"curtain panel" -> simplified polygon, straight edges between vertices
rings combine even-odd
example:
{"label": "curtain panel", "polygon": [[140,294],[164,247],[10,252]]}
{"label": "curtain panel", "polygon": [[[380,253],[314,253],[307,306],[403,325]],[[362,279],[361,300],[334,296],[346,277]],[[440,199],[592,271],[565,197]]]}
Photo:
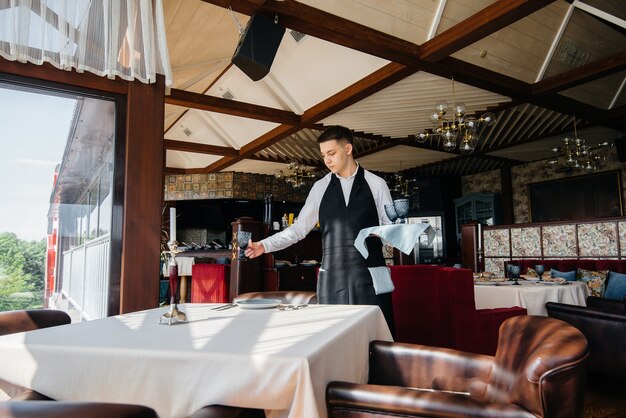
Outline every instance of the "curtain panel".
{"label": "curtain panel", "polygon": [[27,62],[39,65],[48,62],[57,68],[65,70],[75,69],[80,72],[86,71],[113,79],[116,75],[127,81],[138,80],[144,83],[155,83],[157,73],[165,76],[165,84],[169,87],[173,82],[168,52],[163,13],[162,0],[0,0],[0,56],[11,61]]}

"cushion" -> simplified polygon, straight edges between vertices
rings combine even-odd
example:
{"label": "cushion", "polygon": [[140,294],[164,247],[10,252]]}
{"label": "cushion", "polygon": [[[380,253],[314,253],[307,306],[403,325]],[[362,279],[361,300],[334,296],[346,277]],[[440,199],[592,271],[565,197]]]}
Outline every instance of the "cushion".
{"label": "cushion", "polygon": [[626,274],[619,273],[610,271],[606,283],[606,289],[604,294],[604,298],[618,300],[622,300],[626,294]]}
{"label": "cushion", "polygon": [[551,269],[550,277],[561,277],[568,281],[576,281],[576,270],[564,272],[559,271],[555,269]]}
{"label": "cushion", "polygon": [[606,279],[608,275],[609,271],[607,270],[598,271],[594,271],[582,269],[578,269],[577,278],[578,281],[581,281],[586,283],[592,296],[601,297],[604,295]]}

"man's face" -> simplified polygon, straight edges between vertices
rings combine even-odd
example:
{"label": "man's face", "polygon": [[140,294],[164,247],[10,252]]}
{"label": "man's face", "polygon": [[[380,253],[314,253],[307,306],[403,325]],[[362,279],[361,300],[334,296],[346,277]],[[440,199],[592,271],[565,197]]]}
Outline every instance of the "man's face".
{"label": "man's face", "polygon": [[329,140],[319,144],[321,153],[325,164],[330,171],[336,174],[342,174],[345,170],[349,168],[350,157],[352,152],[352,144],[351,144],[344,140]]}

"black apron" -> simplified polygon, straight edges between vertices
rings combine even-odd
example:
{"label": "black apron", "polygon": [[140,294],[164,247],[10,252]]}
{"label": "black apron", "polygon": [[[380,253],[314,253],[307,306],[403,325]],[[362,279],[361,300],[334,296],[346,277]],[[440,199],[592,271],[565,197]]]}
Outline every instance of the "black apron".
{"label": "black apron", "polygon": [[364,176],[364,169],[359,167],[353,183],[347,208],[340,181],[335,174],[331,174],[331,180],[321,200],[319,211],[319,217],[323,251],[321,268],[318,275],[317,294],[320,304],[348,304],[379,305],[391,330],[394,334],[391,293],[376,295],[368,268],[386,266],[382,251],[382,243],[379,237],[368,237],[365,241],[369,252],[368,259],[364,258],[354,245],[354,240],[362,228],[380,225],[374,197]]}

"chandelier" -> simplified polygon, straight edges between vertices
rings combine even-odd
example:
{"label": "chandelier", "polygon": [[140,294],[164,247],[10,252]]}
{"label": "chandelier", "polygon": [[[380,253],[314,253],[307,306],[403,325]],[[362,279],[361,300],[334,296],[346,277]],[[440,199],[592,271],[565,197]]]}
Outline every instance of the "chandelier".
{"label": "chandelier", "polygon": [[556,171],[568,171],[574,169],[584,170],[590,172],[596,170],[602,166],[605,156],[599,154],[595,151],[613,145],[606,141],[595,145],[588,145],[585,139],[579,138],[577,134],[576,120],[575,115],[573,119],[574,127],[574,138],[567,137],[563,139],[563,145],[550,150],[555,154],[554,158],[548,161],[548,164],[553,167]]}
{"label": "chandelier", "polygon": [[[435,111],[429,115],[429,120],[433,125],[433,129],[427,129],[417,134],[416,139],[422,143],[432,137],[438,137],[443,140],[443,147],[445,151],[452,152],[457,148],[457,142],[459,142],[459,151],[463,154],[471,154],[477,146],[479,138],[478,130],[482,127],[492,126],[495,121],[495,114],[488,112],[483,114],[478,118],[471,116],[466,116],[466,105],[461,102],[456,102],[455,93],[454,79],[452,76],[452,107],[445,101],[438,102],[435,106]],[[446,114],[450,111],[451,115],[446,118]]]}
{"label": "chandelier", "polygon": [[309,168],[302,164],[296,161],[290,162],[287,166],[287,172],[283,172],[283,170],[278,169],[274,171],[275,178],[279,179],[283,179],[294,188],[298,188],[305,185],[305,180],[315,178],[314,170]]}

